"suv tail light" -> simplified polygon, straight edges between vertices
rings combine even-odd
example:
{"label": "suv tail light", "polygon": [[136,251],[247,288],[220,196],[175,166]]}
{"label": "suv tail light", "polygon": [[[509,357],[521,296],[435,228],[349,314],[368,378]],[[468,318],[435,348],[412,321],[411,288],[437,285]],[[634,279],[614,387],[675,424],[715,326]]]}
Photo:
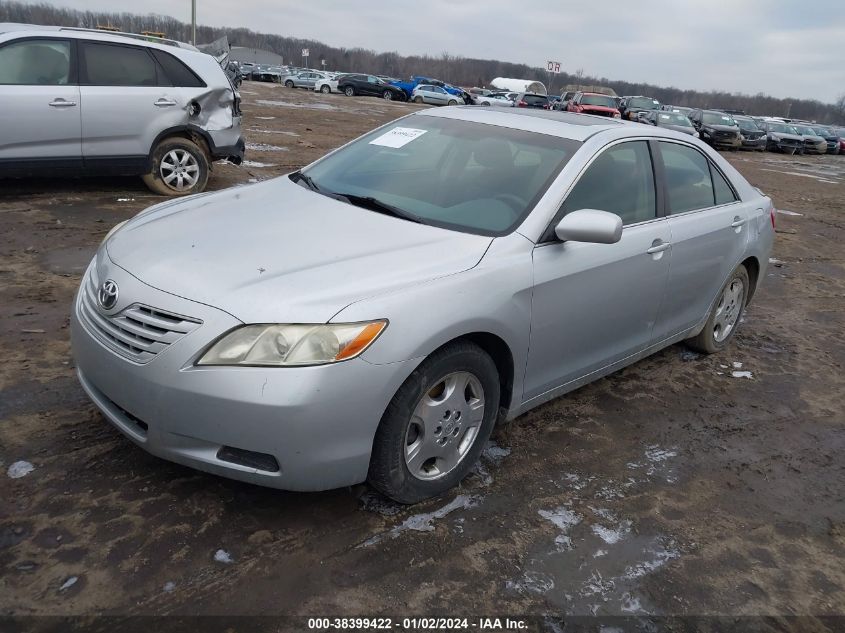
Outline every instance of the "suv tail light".
{"label": "suv tail light", "polygon": [[770,218],[773,230],[775,230],[776,226],[776,210],[774,205],[773,202],[770,204],[770,208],[769,210],[770,214]]}

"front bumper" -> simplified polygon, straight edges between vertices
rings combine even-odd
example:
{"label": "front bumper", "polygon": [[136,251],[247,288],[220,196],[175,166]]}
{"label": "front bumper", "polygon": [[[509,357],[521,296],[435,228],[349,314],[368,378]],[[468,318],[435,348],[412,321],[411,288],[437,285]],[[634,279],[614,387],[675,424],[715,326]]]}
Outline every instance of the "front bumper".
{"label": "front bumper", "polygon": [[[317,491],[358,483],[366,479],[375,430],[391,398],[415,365],[413,360],[377,366],[359,358],[333,365],[292,368],[227,367],[196,367],[193,362],[208,344],[241,322],[222,311],[169,294],[146,285],[108,261],[90,267],[82,283],[90,276],[113,279],[120,287],[121,303],[112,310],[117,313],[138,304],[189,316],[203,323],[141,365],[105,347],[82,312],[83,290],[75,298],[71,321],[71,340],[78,377],[84,390],[110,423],[141,448],[158,457],[218,475],[265,486],[298,491]],[[272,457],[279,466],[276,471],[233,462],[224,450],[230,448]]]}
{"label": "front bumper", "polygon": [[804,143],[803,149],[805,153],[821,154],[825,154],[827,151],[827,142],[809,143]]}
{"label": "front bumper", "polygon": [[701,139],[713,146],[719,148],[737,149],[742,147],[742,142],[739,136],[734,136],[726,137],[710,135],[706,136],[702,134]]}
{"label": "front bumper", "polygon": [[757,139],[750,139],[746,138],[742,140],[742,149],[757,150],[762,150],[766,148],[767,138],[764,136]]}
{"label": "front bumper", "polygon": [[776,141],[770,141],[767,148],[788,153],[800,152],[803,146],[798,142],[786,140],[780,140]]}

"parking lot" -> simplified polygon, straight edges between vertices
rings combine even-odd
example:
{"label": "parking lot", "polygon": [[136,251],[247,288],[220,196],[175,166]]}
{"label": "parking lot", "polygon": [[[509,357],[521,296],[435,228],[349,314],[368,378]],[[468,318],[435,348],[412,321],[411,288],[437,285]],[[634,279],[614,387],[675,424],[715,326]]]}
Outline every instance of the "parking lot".
{"label": "parking lot", "polygon": [[[86,398],[75,378],[68,337],[69,309],[80,275],[110,227],[162,199],[151,194],[138,178],[0,181],[0,433],[0,615],[146,614],[446,614],[458,605],[477,613],[719,615],[833,615],[845,613],[845,370],[845,157],[735,152],[725,155],[755,185],[772,197],[777,209],[777,240],[766,278],[727,353],[706,357],[677,345],[529,413],[498,429],[476,472],[453,494],[408,508],[387,501],[363,485],[319,494],[287,493],[229,481],[162,461],[141,451],[109,425]],[[216,164],[208,189],[242,186],[292,171],[364,132],[422,106],[288,89],[281,85],[246,82],[242,88],[247,154],[244,165]],[[13,479],[6,470],[19,460],[31,463],[34,470]]]}

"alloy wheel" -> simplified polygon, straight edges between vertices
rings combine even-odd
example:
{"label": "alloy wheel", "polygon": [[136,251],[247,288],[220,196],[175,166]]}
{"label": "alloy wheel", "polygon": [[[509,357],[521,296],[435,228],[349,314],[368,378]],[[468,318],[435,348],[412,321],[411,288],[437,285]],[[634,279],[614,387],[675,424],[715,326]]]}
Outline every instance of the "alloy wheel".
{"label": "alloy wheel", "polygon": [[713,335],[716,342],[720,343],[727,339],[733,330],[739,318],[741,312],[744,295],[744,285],[741,279],[735,278],[727,286],[720,297],[716,309],[713,327]]}
{"label": "alloy wheel", "polygon": [[177,191],[187,191],[195,186],[199,178],[199,165],[195,156],[185,149],[177,148],[168,152],[161,160],[159,171],[162,181],[169,187]]}

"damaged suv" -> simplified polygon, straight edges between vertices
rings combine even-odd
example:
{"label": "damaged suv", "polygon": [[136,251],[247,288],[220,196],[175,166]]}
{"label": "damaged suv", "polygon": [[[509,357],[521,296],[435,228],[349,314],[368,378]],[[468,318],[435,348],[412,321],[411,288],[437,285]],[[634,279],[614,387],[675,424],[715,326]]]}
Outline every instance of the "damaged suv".
{"label": "damaged suv", "polygon": [[167,40],[71,28],[0,23],[0,108],[15,125],[5,127],[0,139],[0,176],[75,175],[140,175],[151,190],[162,195],[189,195],[205,190],[213,160],[227,159],[239,164],[244,154],[239,96],[216,59],[188,45]]}

